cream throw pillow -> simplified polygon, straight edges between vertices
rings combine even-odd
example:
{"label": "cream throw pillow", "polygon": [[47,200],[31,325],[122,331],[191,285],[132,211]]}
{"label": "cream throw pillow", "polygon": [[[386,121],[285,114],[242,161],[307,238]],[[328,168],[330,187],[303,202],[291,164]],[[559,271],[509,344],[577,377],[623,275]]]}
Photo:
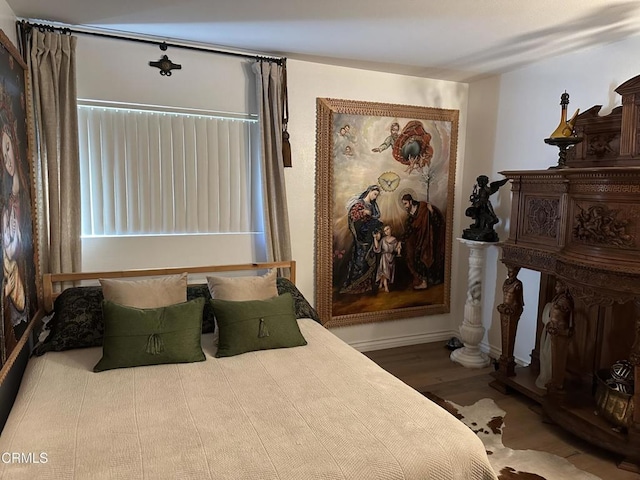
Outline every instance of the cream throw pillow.
{"label": "cream throw pillow", "polygon": [[138,280],[104,279],[99,280],[102,286],[104,299],[117,304],[143,309],[164,307],[187,301],[187,273],[163,276],[162,277]]}
{"label": "cream throw pillow", "polygon": [[271,269],[265,275],[259,276],[225,277],[220,277],[208,276],[207,279],[209,289],[211,296],[215,299],[235,301],[264,300],[278,296],[277,283],[276,284],[277,269]]}
{"label": "cream throw pillow", "polygon": [[[278,296],[276,279],[277,273],[277,269],[270,269],[267,273],[261,276],[224,277],[210,276],[206,277],[210,294],[213,299],[232,301],[240,301],[267,300]],[[214,344],[218,344],[219,334],[219,327],[216,317],[215,321],[214,340]]]}

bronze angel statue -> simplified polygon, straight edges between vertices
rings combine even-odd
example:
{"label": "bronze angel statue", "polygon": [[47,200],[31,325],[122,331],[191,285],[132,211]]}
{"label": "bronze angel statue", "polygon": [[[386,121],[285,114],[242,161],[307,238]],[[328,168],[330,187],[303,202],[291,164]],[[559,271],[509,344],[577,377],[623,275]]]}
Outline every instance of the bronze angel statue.
{"label": "bronze angel statue", "polygon": [[473,219],[474,223],[468,228],[464,229],[462,237],[466,239],[471,240],[490,242],[495,242],[499,241],[497,233],[492,229],[499,221],[490,200],[490,196],[509,180],[506,178],[502,180],[489,183],[489,178],[485,175],[481,175],[477,177],[477,181],[470,196],[471,206],[466,209],[465,215]]}

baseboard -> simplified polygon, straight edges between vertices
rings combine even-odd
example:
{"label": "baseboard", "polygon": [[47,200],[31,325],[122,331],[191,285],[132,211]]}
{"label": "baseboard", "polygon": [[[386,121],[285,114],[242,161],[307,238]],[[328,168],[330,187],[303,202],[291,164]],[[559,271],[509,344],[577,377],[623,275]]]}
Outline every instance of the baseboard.
{"label": "baseboard", "polygon": [[[459,333],[455,331],[443,331],[420,334],[408,335],[404,335],[373,340],[369,340],[349,343],[352,347],[361,352],[373,351],[425,343],[441,342],[446,342],[453,336],[459,337]],[[481,351],[485,353],[492,359],[499,359],[501,354],[501,349],[482,341],[479,345]],[[529,362],[516,357],[515,362],[520,366],[528,366]]]}
{"label": "baseboard", "polygon": [[457,334],[452,331],[442,331],[420,334],[408,335],[404,335],[373,340],[369,340],[349,343],[352,347],[361,352],[371,351],[427,343],[438,342],[442,341],[445,342]]}
{"label": "baseboard", "polygon": [[483,342],[481,342],[479,346],[482,351],[486,353],[490,358],[495,359],[499,359],[501,354],[501,350],[496,347],[492,346],[487,343]]}
{"label": "baseboard", "polygon": [[[490,345],[484,342],[481,342],[480,347],[481,350],[489,355],[493,359],[499,359],[501,355],[501,349]],[[516,364],[520,366],[528,366],[530,362],[520,358],[514,357]]]}
{"label": "baseboard", "polygon": [[[383,350],[388,348],[403,347],[410,345],[418,345],[422,343],[445,342],[452,337],[456,337],[460,338],[460,334],[456,331],[440,332],[423,333],[416,335],[401,335],[394,337],[381,338],[374,340],[366,340],[359,342],[355,342],[348,344],[360,352],[370,352],[374,350]],[[490,345],[484,342],[480,342],[480,350],[487,354],[491,359],[499,359],[503,351],[498,348]],[[522,367],[529,365],[528,361],[516,357],[515,362]]]}

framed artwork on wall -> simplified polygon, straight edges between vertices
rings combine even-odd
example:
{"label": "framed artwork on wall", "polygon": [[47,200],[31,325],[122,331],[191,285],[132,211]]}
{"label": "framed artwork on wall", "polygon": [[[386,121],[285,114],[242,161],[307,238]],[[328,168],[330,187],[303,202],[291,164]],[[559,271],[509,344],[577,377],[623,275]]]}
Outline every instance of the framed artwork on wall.
{"label": "framed artwork on wall", "polygon": [[316,106],[316,268],[316,307],[325,326],[332,327],[444,313],[450,310],[450,285],[452,226],[459,111],[434,108],[322,98],[318,98]]}
{"label": "framed artwork on wall", "polygon": [[37,284],[37,260],[35,247],[33,195],[33,175],[31,158],[33,131],[30,106],[28,73],[27,67],[18,51],[5,34],[0,29],[0,155],[1,161],[0,186],[0,231],[2,238],[2,261],[0,310],[2,318],[0,333],[0,368],[5,363],[25,332],[30,321],[37,311],[39,294]]}

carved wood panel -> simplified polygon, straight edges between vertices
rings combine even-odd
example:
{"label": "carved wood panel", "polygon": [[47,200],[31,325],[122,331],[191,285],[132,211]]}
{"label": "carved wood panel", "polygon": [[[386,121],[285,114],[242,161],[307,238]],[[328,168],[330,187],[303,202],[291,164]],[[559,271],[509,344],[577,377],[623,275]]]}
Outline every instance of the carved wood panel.
{"label": "carved wood panel", "polygon": [[559,198],[545,198],[527,197],[526,201],[524,219],[524,234],[542,237],[548,237],[554,240],[558,237],[559,231],[559,219],[560,221],[559,208],[560,202]]}
{"label": "carved wood panel", "polygon": [[[518,220],[518,243],[526,243],[534,246],[538,245],[556,248],[560,243],[560,238],[562,234],[561,219],[561,214],[562,204],[560,195],[549,195],[548,190],[544,189],[544,194],[538,190],[534,192],[524,192],[522,195],[522,209],[520,217]],[[560,184],[556,184],[552,186],[556,188],[563,186]]]}
{"label": "carved wood panel", "polygon": [[619,151],[620,145],[620,134],[615,132],[604,132],[602,133],[596,134],[589,137],[586,146],[586,159],[595,160],[601,160],[611,158],[615,158]]}
{"label": "carved wood panel", "polygon": [[640,208],[634,205],[581,201],[575,201],[572,205],[571,241],[578,243],[603,247],[629,249],[638,249],[638,220],[640,216]]}
{"label": "carved wood panel", "polygon": [[577,257],[582,261],[606,270],[626,272],[637,272],[640,268],[640,206],[636,203],[631,203],[626,199],[622,201],[620,196],[608,195],[596,201],[592,199],[600,196],[581,195],[570,199],[567,217],[566,253]]}

